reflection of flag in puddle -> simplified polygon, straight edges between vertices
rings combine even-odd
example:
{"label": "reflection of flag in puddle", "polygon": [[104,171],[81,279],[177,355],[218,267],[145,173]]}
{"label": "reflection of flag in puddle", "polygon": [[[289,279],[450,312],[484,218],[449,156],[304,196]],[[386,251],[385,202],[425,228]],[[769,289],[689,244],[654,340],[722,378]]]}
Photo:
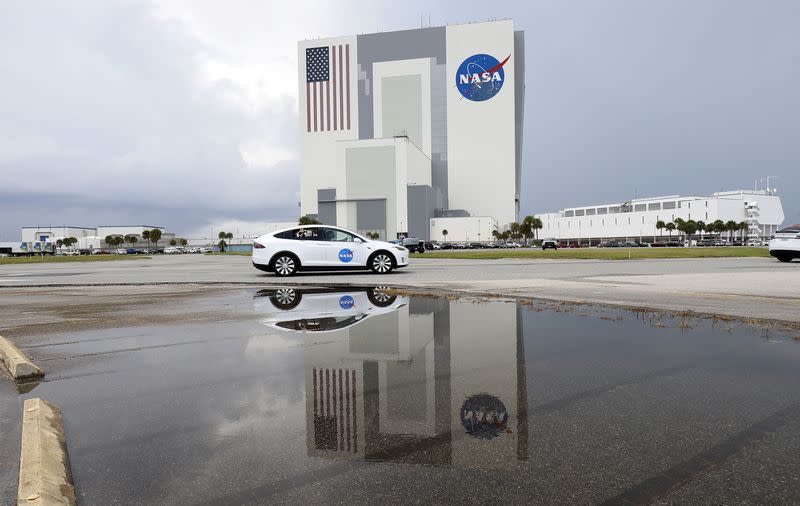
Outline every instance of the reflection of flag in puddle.
{"label": "reflection of flag in puddle", "polygon": [[356,410],[356,370],[328,369],[321,369],[313,368],[312,373],[314,412],[314,445],[316,449],[325,450],[343,451],[357,453],[358,449]]}

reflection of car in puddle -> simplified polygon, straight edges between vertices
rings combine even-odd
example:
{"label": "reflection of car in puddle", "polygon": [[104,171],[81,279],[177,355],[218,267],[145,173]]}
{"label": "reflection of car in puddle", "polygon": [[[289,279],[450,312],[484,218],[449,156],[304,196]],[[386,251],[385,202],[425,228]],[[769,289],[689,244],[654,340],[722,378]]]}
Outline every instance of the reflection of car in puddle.
{"label": "reflection of car in puddle", "polygon": [[387,293],[386,287],[351,288],[347,289],[325,288],[281,288],[260,290],[256,295],[255,310],[269,315],[260,322],[270,327],[285,331],[306,332],[326,332],[344,329],[358,324],[373,316],[390,313],[408,304],[407,297],[400,297]]}

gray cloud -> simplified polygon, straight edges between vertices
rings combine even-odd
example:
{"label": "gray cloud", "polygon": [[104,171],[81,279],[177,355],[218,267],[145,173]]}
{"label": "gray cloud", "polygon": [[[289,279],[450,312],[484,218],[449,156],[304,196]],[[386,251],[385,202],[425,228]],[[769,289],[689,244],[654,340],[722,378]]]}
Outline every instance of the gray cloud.
{"label": "gray cloud", "polygon": [[[0,200],[0,236],[17,238],[19,226],[68,217],[77,224],[94,224],[103,214],[134,222],[157,221],[181,233],[224,219],[263,221],[295,216],[298,184],[296,96],[261,68],[231,78],[208,75],[208,58],[224,66],[244,47],[250,58],[262,51],[265,61],[294,66],[294,40],[310,36],[418,27],[421,13],[435,25],[510,16],[526,34],[526,109],[522,211],[528,213],[584,203],[625,199],[638,195],[702,193],[751,186],[755,177],[776,176],[789,223],[800,221],[800,33],[796,28],[800,5],[792,1],[705,1],[518,2],[501,5],[470,0],[435,3],[414,1],[374,5],[362,18],[309,20],[310,2],[281,8],[279,15],[258,11],[264,22],[247,23],[247,31],[231,42],[232,27],[250,11],[245,3],[219,6],[228,39],[215,46],[211,12],[199,32],[190,22],[160,17],[149,3],[85,1],[78,5],[29,2],[6,5],[0,21],[0,66],[3,70],[0,98],[0,191],[18,198]],[[292,44],[272,44],[263,34],[273,30]],[[250,101],[249,81],[268,97]],[[215,8],[191,3],[183,9],[191,14]],[[355,3],[336,3],[345,14],[354,10]],[[44,202],[72,202],[68,211]]]}

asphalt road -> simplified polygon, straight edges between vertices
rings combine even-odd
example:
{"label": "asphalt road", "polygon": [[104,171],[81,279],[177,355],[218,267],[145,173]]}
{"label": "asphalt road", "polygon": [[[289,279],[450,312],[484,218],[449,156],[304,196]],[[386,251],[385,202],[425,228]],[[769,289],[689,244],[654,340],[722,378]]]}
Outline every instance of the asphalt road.
{"label": "asphalt road", "polygon": [[770,258],[668,259],[625,261],[571,260],[463,260],[413,259],[411,265],[388,276],[379,276],[369,273],[324,273],[302,274],[286,280],[252,269],[249,257],[183,255],[117,262],[89,263],[28,264],[0,266],[0,287],[112,284],[199,283],[275,284],[376,284],[415,288],[425,288],[631,306],[755,318],[800,322],[800,262],[782,264]]}

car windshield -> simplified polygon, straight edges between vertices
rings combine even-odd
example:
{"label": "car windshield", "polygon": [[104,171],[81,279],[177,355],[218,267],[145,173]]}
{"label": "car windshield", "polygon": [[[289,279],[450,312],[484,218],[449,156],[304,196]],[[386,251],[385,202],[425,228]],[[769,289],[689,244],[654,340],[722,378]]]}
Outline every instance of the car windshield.
{"label": "car windshield", "polygon": [[793,225],[789,227],[779,230],[775,233],[780,234],[800,234],[800,224],[796,225]]}

